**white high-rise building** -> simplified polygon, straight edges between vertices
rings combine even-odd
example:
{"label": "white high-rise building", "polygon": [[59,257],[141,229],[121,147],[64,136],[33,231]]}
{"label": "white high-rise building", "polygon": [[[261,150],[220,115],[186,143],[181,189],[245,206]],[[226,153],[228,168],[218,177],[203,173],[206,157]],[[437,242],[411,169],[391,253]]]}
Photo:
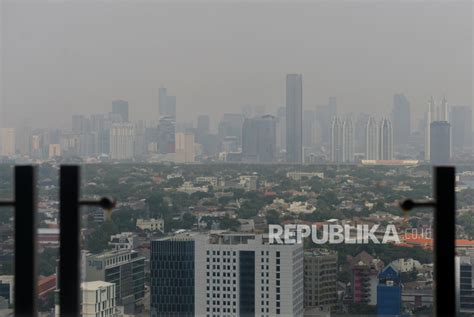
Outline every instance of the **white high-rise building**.
{"label": "white high-rise building", "polygon": [[378,131],[377,124],[374,118],[373,117],[369,117],[366,127],[366,151],[365,158],[368,160],[377,160],[378,158],[378,141],[377,143]]}
{"label": "white high-rise building", "polygon": [[124,160],[133,158],[134,154],[134,127],[132,123],[113,123],[110,129],[110,158],[114,160]]}
{"label": "white high-rise building", "polygon": [[449,109],[448,103],[446,98],[444,96],[439,105],[436,105],[433,97],[431,97],[428,102],[428,107],[426,115],[425,141],[425,153],[424,153],[426,161],[430,161],[430,154],[431,150],[430,146],[431,142],[431,123],[438,121],[444,121],[449,122]]}
{"label": "white high-rise building", "polygon": [[13,128],[2,128],[1,131],[1,155],[4,156],[11,156],[15,154],[15,129]]}
{"label": "white high-rise building", "polygon": [[[267,236],[237,233],[233,234],[202,235],[198,234],[183,237],[179,236],[152,241],[150,262],[151,272],[151,316],[172,315],[216,316],[302,316],[304,307],[304,280],[303,248],[302,244],[289,245],[269,244]],[[167,276],[182,276],[181,281],[169,280]],[[164,297],[167,292],[179,295],[168,299]],[[175,254],[179,251],[184,252],[182,257],[168,256]],[[183,299],[181,306],[173,303]]]}
{"label": "white high-rise building", "polygon": [[336,116],[333,120],[331,127],[331,161],[334,162],[339,163],[343,162],[343,125],[339,118],[337,117]]}
{"label": "white high-rise building", "polygon": [[448,103],[446,98],[444,97],[443,97],[439,106],[439,116],[437,119],[437,121],[449,121],[448,112]]}
{"label": "white high-rise building", "polygon": [[81,316],[88,317],[113,317],[117,316],[115,298],[115,284],[102,281],[95,281],[91,282],[84,282],[81,284],[82,292],[82,312]]}
{"label": "white high-rise building", "polygon": [[351,117],[349,116],[344,120],[342,129],[343,133],[343,141],[342,148],[343,162],[347,162],[346,163],[355,161],[354,160],[354,128]]}
{"label": "white high-rise building", "polygon": [[393,134],[392,125],[390,120],[385,118],[380,121],[379,136],[379,160],[393,160]]}
{"label": "white high-rise building", "polygon": [[190,133],[184,133],[180,132],[176,134],[176,141],[175,149],[176,153],[175,160],[178,163],[190,163],[195,162],[195,141],[194,134]]}

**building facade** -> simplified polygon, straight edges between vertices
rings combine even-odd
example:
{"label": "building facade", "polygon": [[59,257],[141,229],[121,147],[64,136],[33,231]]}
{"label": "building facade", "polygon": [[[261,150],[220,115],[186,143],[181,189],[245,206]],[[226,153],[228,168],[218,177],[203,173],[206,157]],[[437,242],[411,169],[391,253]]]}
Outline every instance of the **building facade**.
{"label": "building facade", "polygon": [[[183,237],[175,237],[151,242],[151,259],[152,289],[151,298],[152,316],[169,316],[173,315],[192,316],[303,316],[303,250],[301,245],[270,245],[264,236],[249,234],[229,234],[207,235],[194,234]],[[166,298],[168,290],[174,297]],[[182,278],[169,280],[173,276]],[[164,290],[164,285],[171,286]],[[173,265],[167,263],[174,260]],[[181,302],[175,302],[181,297]]]}
{"label": "building facade", "polygon": [[446,121],[436,121],[431,123],[430,128],[430,160],[431,164],[436,165],[446,165],[450,163],[451,157],[451,125]]}
{"label": "building facade", "polygon": [[129,123],[115,123],[111,125],[110,134],[110,158],[114,160],[125,160],[132,159],[134,155],[134,128],[133,124]]}
{"label": "building facade", "polygon": [[275,161],[276,157],[276,121],[274,117],[269,115],[258,117],[259,118],[246,119],[243,124],[242,137],[242,160],[246,162],[261,163],[270,163]]}
{"label": "building facade", "polygon": [[81,316],[86,317],[117,317],[115,294],[115,284],[102,281],[94,281],[92,282],[84,282],[81,284],[82,294],[82,312]]}
{"label": "building facade", "polygon": [[393,131],[391,122],[387,119],[382,119],[380,123],[379,132],[378,145],[379,143],[379,160],[393,160]]}
{"label": "building facade", "polygon": [[333,310],[336,307],[338,298],[337,291],[337,252],[321,249],[313,249],[304,251],[304,303],[305,309],[317,307],[323,307],[329,310]]}
{"label": "building facade", "polygon": [[139,308],[140,304],[144,297],[145,291],[145,258],[140,256],[136,251],[126,250],[109,251],[94,255],[92,254],[84,254],[85,276],[85,281],[103,281],[115,284],[116,295],[115,300],[117,306],[123,306],[125,313],[133,313]]}
{"label": "building facade", "polygon": [[408,100],[404,94],[395,94],[393,98],[392,120],[393,126],[393,141],[395,146],[405,145],[408,144],[409,139],[411,130],[411,119],[410,104]]}

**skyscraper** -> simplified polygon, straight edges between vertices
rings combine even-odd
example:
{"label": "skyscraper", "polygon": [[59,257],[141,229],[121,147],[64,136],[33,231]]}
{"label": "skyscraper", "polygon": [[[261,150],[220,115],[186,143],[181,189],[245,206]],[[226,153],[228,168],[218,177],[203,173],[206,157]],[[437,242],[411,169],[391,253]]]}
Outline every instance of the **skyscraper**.
{"label": "skyscraper", "polygon": [[448,103],[446,98],[444,97],[443,97],[440,104],[439,109],[439,114],[437,120],[440,121],[447,121],[449,120],[448,115]]}
{"label": "skyscraper", "polygon": [[128,101],[120,100],[114,100],[112,103],[112,114],[121,116],[120,117],[122,122],[129,122],[129,106]]}
{"label": "skyscraper", "polygon": [[301,244],[288,245],[269,244],[266,236],[236,233],[211,235],[190,234],[151,241],[150,263],[151,273],[151,316],[263,316],[302,316],[304,299],[303,288],[303,248]]}
{"label": "skyscraper", "polygon": [[242,157],[243,161],[248,162],[270,163],[275,161],[276,147],[276,122],[275,117],[269,115],[268,115],[257,118],[247,119],[244,121],[242,133]]}
{"label": "skyscraper", "polygon": [[277,151],[281,151],[286,149],[286,107],[279,107],[277,112],[276,127],[276,143]]}
{"label": "skyscraper", "polygon": [[470,106],[452,106],[450,113],[450,122],[452,130],[452,145],[453,151],[460,152],[472,148],[472,110]]}
{"label": "skyscraper", "polygon": [[229,137],[234,137],[237,143],[237,147],[241,145],[242,134],[242,130],[244,118],[242,114],[224,113],[219,123],[218,128],[218,134],[221,141]]}
{"label": "skyscraper", "polygon": [[176,96],[171,96],[167,94],[167,89],[163,87],[159,87],[159,115],[160,117],[167,116],[176,117]]}
{"label": "skyscraper", "polygon": [[175,117],[170,116],[160,117],[158,128],[158,152],[161,154],[175,153]]}
{"label": "skyscraper", "polygon": [[395,94],[393,98],[392,120],[393,126],[393,141],[395,146],[404,145],[408,143],[411,130],[411,123],[410,104],[407,98],[402,94]]}
{"label": "skyscraper", "polygon": [[15,134],[15,129],[13,128],[2,128],[1,131],[1,155],[4,156],[11,156],[15,154],[16,150],[15,139],[16,141]]}
{"label": "skyscraper", "polygon": [[390,120],[383,118],[380,123],[378,143],[379,143],[379,160],[393,160],[393,134],[392,125]]}
{"label": "skyscraper", "polygon": [[113,123],[110,132],[110,158],[116,160],[125,160],[133,158],[134,152],[134,128],[133,124],[129,123]]}
{"label": "skyscraper", "polygon": [[209,133],[210,131],[210,119],[209,115],[199,115],[197,119],[197,132],[200,134],[204,135]]}
{"label": "skyscraper", "polygon": [[444,96],[439,105],[437,106],[432,96],[428,102],[428,109],[426,115],[426,120],[425,143],[425,160],[430,162],[431,148],[430,150],[431,144],[431,123],[438,121],[444,121],[448,122],[448,102]]}
{"label": "skyscraper", "polygon": [[178,163],[190,163],[195,162],[195,149],[194,151],[195,143],[194,134],[186,132],[180,132],[176,134],[176,157],[175,161]]}
{"label": "skyscraper", "polygon": [[335,117],[332,122],[331,129],[331,161],[337,163],[342,163],[343,161],[343,125],[339,118]]}
{"label": "skyscraper", "polygon": [[365,158],[368,160],[377,160],[379,156],[378,153],[378,129],[376,121],[373,117],[369,117],[369,118],[366,124],[366,133],[365,131],[366,139],[366,145]]}
{"label": "skyscraper", "polygon": [[302,163],[302,110],[303,106],[302,101],[302,74],[288,74],[286,78],[286,140],[287,162],[294,163]]}
{"label": "skyscraper", "polygon": [[369,119],[369,115],[365,113],[359,113],[355,122],[354,131],[354,144],[355,152],[358,153],[365,153],[366,149],[366,135],[367,123]]}
{"label": "skyscraper", "polygon": [[315,123],[316,125],[315,116],[315,111],[311,110],[306,110],[304,111],[303,122],[303,146],[306,147],[311,147],[314,145],[315,137]]}
{"label": "skyscraper", "polygon": [[330,144],[331,140],[331,124],[334,117],[337,116],[337,101],[336,97],[332,96],[329,99],[328,104],[319,106],[316,107],[316,112],[315,116],[319,126],[320,138],[320,142],[323,144]]}
{"label": "skyscraper", "polygon": [[351,116],[347,116],[343,122],[342,127],[343,139],[342,150],[343,162],[349,163],[354,161],[354,129]]}
{"label": "skyscraper", "polygon": [[445,165],[449,164],[451,156],[451,128],[450,124],[446,121],[433,121],[430,126],[430,160],[431,164],[436,165]]}
{"label": "skyscraper", "polygon": [[[195,241],[190,237],[178,237],[159,240],[152,240],[150,243],[150,275],[151,279],[150,312],[151,317],[172,316],[193,317],[195,310]],[[204,289],[199,289],[200,293]]]}

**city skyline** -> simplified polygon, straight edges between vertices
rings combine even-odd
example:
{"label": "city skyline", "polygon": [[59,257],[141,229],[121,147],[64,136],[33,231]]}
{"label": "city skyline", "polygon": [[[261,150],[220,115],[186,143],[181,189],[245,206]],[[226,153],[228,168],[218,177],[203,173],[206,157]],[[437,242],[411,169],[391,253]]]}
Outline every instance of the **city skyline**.
{"label": "city skyline", "polygon": [[[311,110],[322,104],[331,96],[337,96],[339,113],[358,112],[390,114],[393,94],[402,93],[409,99],[412,110],[412,126],[416,128],[416,120],[423,115],[427,100],[432,94],[438,99],[444,96],[454,105],[472,105],[472,46],[471,3],[465,0],[440,6],[428,3],[379,3],[374,7],[370,1],[356,4],[344,1],[305,3],[237,3],[207,4],[152,2],[139,5],[71,2],[63,6],[53,3],[27,4],[23,2],[3,1],[1,7],[2,20],[1,39],[1,83],[2,127],[16,126],[47,127],[57,123],[63,129],[72,114],[108,111],[111,100],[124,99],[130,103],[131,121],[158,117],[159,89],[162,85],[176,98],[177,122],[192,122],[200,114],[210,114],[214,124],[225,113],[235,113],[247,105],[263,105],[269,114],[285,104],[284,84],[281,79],[288,73],[303,73],[303,110]],[[86,16],[91,25],[80,30],[75,26]],[[241,24],[240,16],[245,16],[248,23]],[[264,14],[266,23],[259,22]]]}

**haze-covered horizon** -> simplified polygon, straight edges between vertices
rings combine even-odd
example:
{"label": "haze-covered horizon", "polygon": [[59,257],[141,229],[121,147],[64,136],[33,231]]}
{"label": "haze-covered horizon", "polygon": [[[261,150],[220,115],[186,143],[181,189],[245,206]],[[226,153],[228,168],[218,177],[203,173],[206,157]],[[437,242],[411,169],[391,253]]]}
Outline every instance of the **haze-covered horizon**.
{"label": "haze-covered horizon", "polygon": [[224,3],[197,1],[164,2],[160,1],[137,2],[17,1],[3,0],[1,4],[1,97],[3,126],[61,127],[70,126],[71,114],[109,113],[113,99],[124,99],[129,102],[131,119],[156,120],[158,115],[158,87],[165,86],[169,94],[177,96],[177,121],[194,121],[198,114],[211,114],[213,127],[224,112],[240,113],[243,106],[265,105],[267,111],[272,113],[285,104],[285,77],[287,73],[303,73],[303,104],[307,111],[327,102],[328,96],[337,96],[340,113],[370,112],[380,116],[390,114],[393,94],[404,93],[411,102],[413,127],[425,109],[429,96],[441,99],[444,95],[452,105],[472,105],[473,6],[471,1],[430,2],[426,1],[317,1],[313,3],[298,2],[230,1]]}

